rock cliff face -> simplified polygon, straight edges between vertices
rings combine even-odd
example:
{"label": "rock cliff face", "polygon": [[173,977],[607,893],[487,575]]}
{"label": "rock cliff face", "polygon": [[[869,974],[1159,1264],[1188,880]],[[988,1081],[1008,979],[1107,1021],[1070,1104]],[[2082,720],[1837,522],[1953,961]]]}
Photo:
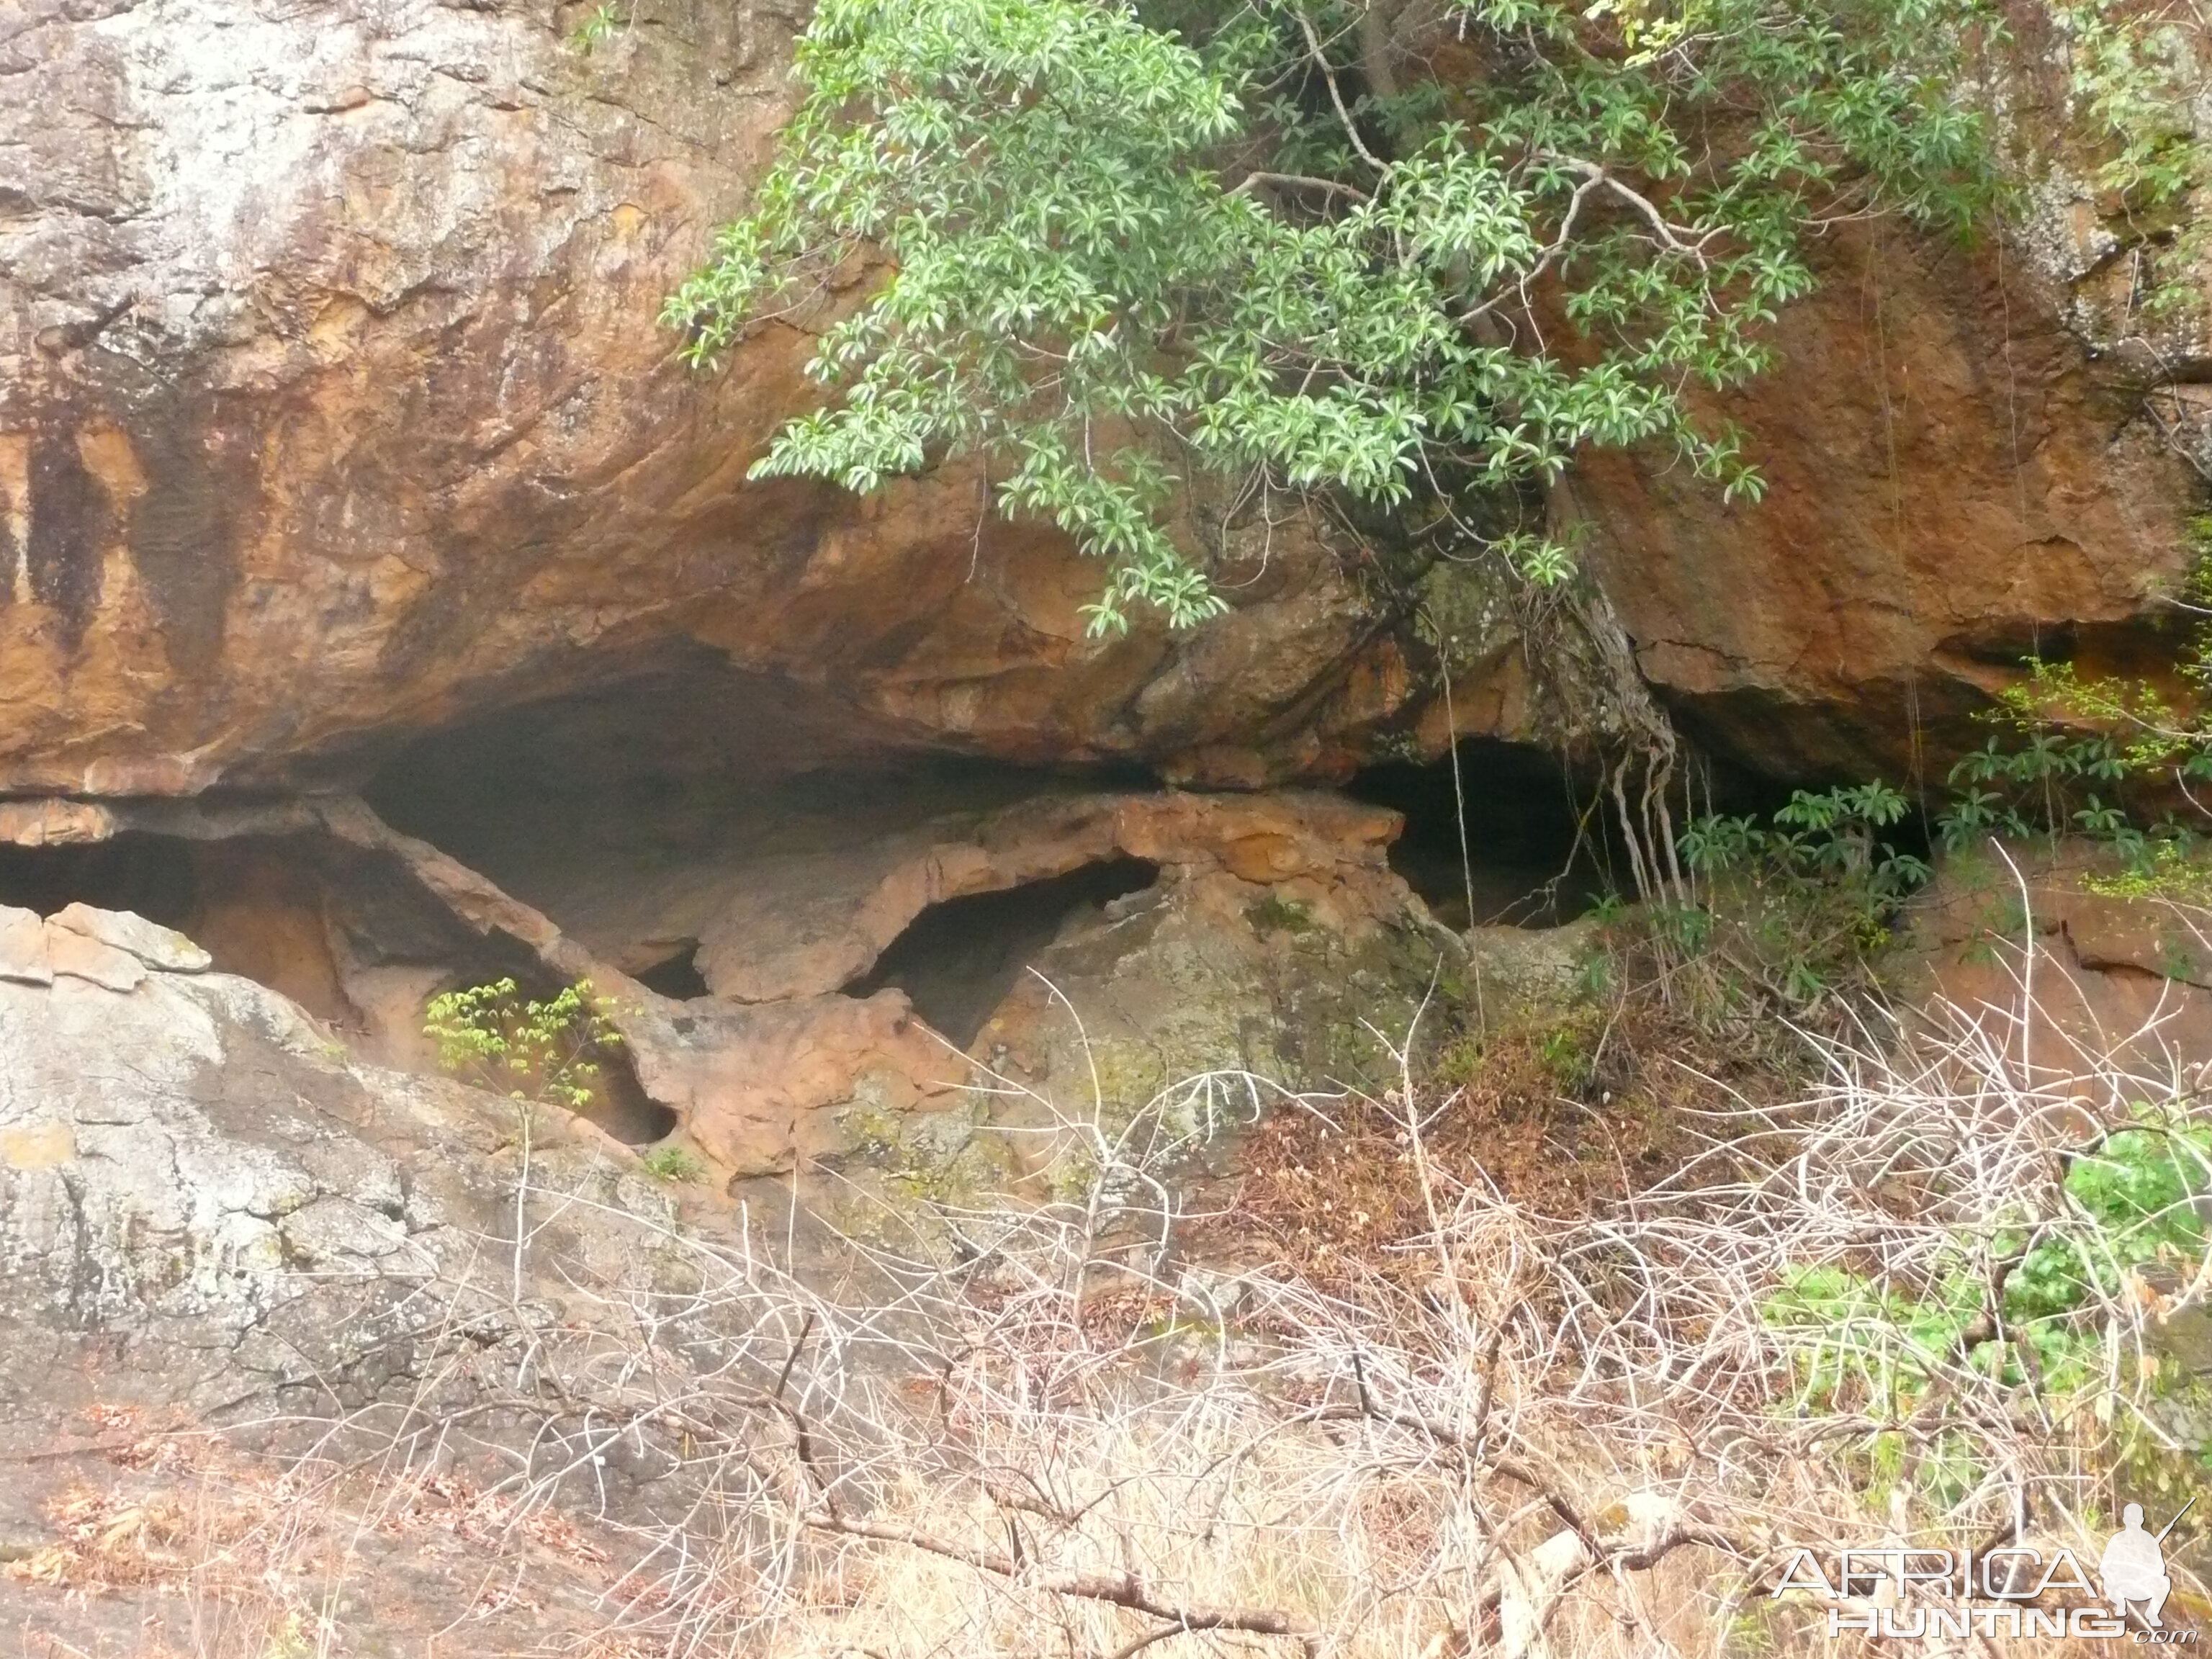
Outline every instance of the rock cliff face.
{"label": "rock cliff face", "polygon": [[2144,365],[2100,354],[2112,333],[2076,336],[2058,320],[2064,276],[1998,246],[1962,251],[1863,228],[1838,235],[1823,257],[1825,290],[1784,314],[1777,333],[1784,368],[1717,410],[1742,425],[1770,488],[1762,501],[1729,509],[1692,478],[1654,471],[1620,454],[1590,457],[1571,494],[1589,520],[1601,576],[1637,646],[1638,667],[1688,728],[1717,751],[1774,776],[1923,778],[1939,787],[1949,758],[1983,739],[1967,721],[2030,651],[2079,657],[2086,669],[2136,668],[2165,659],[2155,618],[2187,579],[2185,509],[2202,484],[2172,426],[2196,409],[2170,391],[2147,407]]}
{"label": "rock cliff face", "polygon": [[[1297,790],[1476,735],[1527,743],[1560,735],[1533,644],[1497,597],[1440,569],[1425,595],[1459,642],[1449,703],[1422,636],[1341,534],[1296,525],[1229,555],[1232,614],[1190,635],[1083,636],[1098,575],[1054,536],[982,513],[975,477],[941,471],[870,498],[743,477],[771,429],[805,402],[802,332],[770,327],[708,380],[678,368],[655,313],[758,173],[783,112],[794,15],[774,5],[659,0],[586,53],[568,40],[587,8],[546,0],[20,0],[0,23],[0,899],[52,917],[74,900],[183,927],[228,969],[278,988],[368,1061],[421,1066],[422,997],[467,977],[591,978],[623,994],[630,1060],[605,1121],[634,1141],[678,1130],[729,1175],[782,1170],[881,1140],[883,1112],[956,1104],[961,1048],[1038,1090],[1079,1070],[1035,963],[1085,989],[1128,1089],[1182,1069],[1341,1067],[1340,988],[1386,1001],[1435,965],[1424,915],[1384,861],[1393,816]],[[1931,774],[2021,651],[2039,643],[2126,660],[2184,574],[2187,461],[2085,337],[2112,334],[2094,213],[2029,260],[1847,228],[1824,256],[1828,286],[1783,323],[1784,370],[1739,401],[1771,493],[1736,510],[1637,455],[1594,459],[1565,498],[1648,684],[1715,753],[1773,777]],[[1235,799],[1158,793],[1162,783],[1277,791]]]}
{"label": "rock cliff face", "polygon": [[766,5],[661,6],[586,57],[562,43],[581,6],[330,3],[270,11],[240,0],[96,6],[33,0],[0,30],[0,789],[125,795],[291,781],[362,737],[422,729],[459,713],[618,677],[680,640],[705,659],[832,690],[831,740],[943,744],[1031,761],[1198,757],[1212,744],[1283,750],[1263,770],[1313,764],[1323,734],[1376,709],[1318,714],[1374,631],[1349,586],[1310,544],[1255,563],[1240,615],[1199,639],[1086,642],[1079,613],[1097,577],[1057,541],[981,515],[973,478],[937,477],[861,504],[813,488],[741,482],[766,434],[802,401],[800,333],[772,330],[712,381],[680,370],[655,319],[659,301],[743,199],[783,108],[791,21]]}
{"label": "rock cliff face", "polygon": [[[712,379],[676,367],[655,313],[758,175],[783,112],[799,0],[649,0],[587,54],[569,42],[590,0],[0,0],[0,1461],[46,1460],[91,1390],[232,1416],[395,1404],[475,1412],[599,1364],[593,1326],[713,1299],[696,1242],[799,1190],[852,1236],[991,1190],[1054,1191],[1071,1118],[1233,1127],[1279,1084],[1390,1088],[1389,1040],[1449,974],[1501,996],[1578,979],[1591,927],[1478,928],[1584,845],[1551,748],[1570,728],[1531,623],[1462,569],[1408,573],[1309,522],[1225,550],[1231,614],[1191,635],[1084,636],[1099,574],[1054,535],[985,513],[976,477],[945,470],[869,498],[744,476],[776,424],[807,402],[803,332],[768,328]],[[1820,257],[1827,285],[1781,322],[1782,370],[1732,402],[1770,493],[1738,508],[1642,455],[1594,457],[1559,497],[1623,636],[1605,647],[1709,751],[1769,781],[1939,778],[1978,708],[2030,648],[2142,664],[2192,556],[2181,525],[2212,458],[2212,354],[2199,343],[2147,365],[2094,201],[2054,186],[2030,248],[1942,249],[1892,229],[1840,227]],[[2080,993],[2037,1042],[2128,1030],[2145,1065],[2212,1047],[2212,945],[2051,888],[2033,961]],[[508,977],[528,996],[588,979],[620,1036],[585,1110],[538,1115],[440,1075],[422,1016],[437,991]],[[1993,932],[1990,893],[1954,868],[1917,914],[1939,989],[2002,1004],[2010,981],[1962,955]],[[602,1425],[554,1448],[485,1425],[487,1456],[574,1457],[604,1510],[610,1476],[665,1480]],[[62,1459],[0,1493],[0,1563],[71,1473]],[[424,1640],[485,1607],[456,1569]],[[1443,928],[1397,871],[1427,872],[1466,933]],[[551,1576],[581,1605],[617,1589],[568,1559]],[[152,1651],[136,1624],[68,1651]],[[781,1395],[808,1319],[759,1378]],[[552,1627],[502,1603],[534,1651]],[[400,1532],[370,1547],[430,1561]]]}
{"label": "rock cliff face", "polygon": [[[1342,776],[1392,726],[1443,740],[1409,661],[1422,654],[1311,534],[1285,533],[1231,572],[1236,613],[1193,637],[1085,641],[1078,613],[1097,576],[1053,536],[981,514],[973,477],[936,475],[860,502],[815,487],[742,482],[766,434],[803,400],[797,330],[767,330],[712,380],[673,366],[657,305],[744,196],[785,106],[792,17],[770,4],[656,3],[586,55],[564,41],[581,4],[333,0],[270,10],[240,0],[23,1],[0,27],[0,790],[113,796],[273,786],[361,773],[376,741],[684,659],[763,678],[720,712],[773,727],[782,686],[817,688],[806,753],[933,745],[1038,763],[1134,760],[1204,784]],[[1577,491],[1593,556],[1654,684],[1719,749],[1770,770],[1896,770],[1912,718],[1939,747],[2008,658],[2035,640],[2123,641],[2179,576],[2185,470],[2058,322],[2063,280],[2094,264],[2094,217],[2043,268],[1855,232],[1838,235],[1825,291],[1783,325],[1784,370],[1738,406],[1773,489],[1742,510],[1632,456],[1594,461]],[[1494,617],[1478,665],[1456,689],[1462,730],[1539,735],[1513,628]]]}

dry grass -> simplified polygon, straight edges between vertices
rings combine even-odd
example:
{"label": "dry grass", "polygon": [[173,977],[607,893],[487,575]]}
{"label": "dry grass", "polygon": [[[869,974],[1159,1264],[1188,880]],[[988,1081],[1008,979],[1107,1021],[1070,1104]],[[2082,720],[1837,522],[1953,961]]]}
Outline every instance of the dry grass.
{"label": "dry grass", "polygon": [[[1776,1080],[1768,1069],[1746,1066],[1692,1023],[1674,1017],[1660,999],[1644,997],[1603,1006],[1594,1003],[1516,1009],[1483,1033],[1464,1035],[1410,1077],[1408,1093],[1307,1099],[1260,1122],[1238,1148],[1237,1179],[1205,1196],[1218,1217],[1197,1221],[1194,1249],[1201,1255],[1273,1267],[1320,1283],[1344,1283],[1366,1274],[1425,1276],[1431,1270],[1418,1243],[1434,1229],[1433,1186],[1463,1187],[1478,1178],[1514,1201],[1549,1214],[1583,1214],[1665,1178],[1696,1150],[1682,1128],[1685,1109],[1711,1097],[1714,1078],[1772,1094]],[[1408,1118],[1424,1126],[1418,1156]]]}
{"label": "dry grass", "polygon": [[[2131,1362],[2063,1395],[2002,1374],[2007,1329],[1903,1356],[1909,1333],[1793,1326],[1772,1310],[1798,1268],[1843,1264],[1899,1296],[1931,1291],[1966,1261],[1987,1275],[2027,1229],[2095,1242],[2063,1190],[2064,1170],[2122,1121],[2093,1102],[2153,1101],[2176,1123],[2206,1121],[2193,1074],[2120,1075],[2098,1054],[2022,1055],[2018,1019],[1939,1008],[1928,1024],[1820,1047],[1825,1073],[1796,1100],[1746,1102],[1712,1082],[1671,1176],[1582,1186],[1556,1211],[1490,1179],[1474,1134],[1457,1150],[1435,1138],[1468,1092],[1358,1102],[1364,1148],[1390,1148],[1390,1236],[1340,1251],[1323,1276],[1262,1259],[1235,1276],[1191,1261],[1190,1247],[1225,1224],[1182,1207],[1170,1172],[1206,1110],[1251,1080],[1203,1079],[1109,1129],[1082,1115],[1063,1125],[1064,1154],[1094,1178],[1083,1201],[951,1214],[950,1249],[868,1253],[872,1295],[831,1302],[758,1258],[723,1261],[696,1292],[729,1343],[714,1380],[639,1363],[595,1407],[605,1434],[679,1434],[698,1497],[684,1528],[662,1532],[614,1623],[649,1650],[881,1655],[1303,1651],[1341,1655],[1714,1652],[1802,1643],[1805,1617],[1769,1596],[1790,1551],[2033,1540],[2096,1551],[2123,1444],[2174,1450],[2151,1372]],[[2118,1356],[2152,1352],[2154,1322],[2205,1295],[2203,1276],[2162,1303],[2123,1279],[2075,1316]],[[1332,1202],[1358,1205],[1368,1158],[1347,1152]],[[1808,1368],[1842,1352],[1848,1378],[1816,1391]]]}
{"label": "dry grass", "polygon": [[[2064,1181],[2141,1101],[2179,1126],[2212,1122],[2198,1075],[2178,1065],[2127,1075],[2099,1053],[2027,1052],[2018,1013],[1937,1008],[1914,1027],[1815,1042],[1814,1081],[1790,1100],[1746,1099],[1713,1079],[1641,1154],[1595,1134],[1588,1105],[1522,1072],[1353,1102],[1283,1103],[1236,1213],[1207,1215],[1176,1173],[1256,1079],[1200,1078],[1133,1114],[1071,1113],[1056,1131],[1066,1200],[947,1210],[906,1249],[852,1243],[835,1291],[751,1237],[728,1243],[639,1226],[641,1273],[625,1285],[573,1279],[565,1316],[489,1351],[464,1341],[412,1402],[329,1425],[258,1524],[88,1491],[70,1498],[47,1572],[82,1586],[191,1583],[257,1596],[276,1561],[342,1577],[365,1534],[463,1540],[538,1567],[493,1573],[431,1651],[489,1654],[492,1622],[543,1595],[552,1572],[586,1586],[589,1617],[544,1644],[609,1659],[732,1654],[914,1659],[1005,1654],[1130,1659],[1135,1655],[1679,1656],[1837,1650],[1811,1633],[1822,1609],[1771,1595],[1791,1550],[2061,1542],[2095,1555],[2130,1460],[2180,1455],[2154,1367],[2160,1324],[2203,1305],[2212,1272],[2155,1290],[2124,1273],[2073,1316],[2113,1356],[2109,1373],[2061,1389],[1998,1364],[2020,1342],[1993,1295],[1984,1325],[1933,1342],[1878,1321],[1809,1326],[1776,1317],[1777,1297],[1805,1267],[1844,1267],[1899,1297],[1955,1283],[1961,1261],[1991,1286],[2025,1234],[2099,1245]],[[1217,1249],[1249,1219],[1258,1190],[1277,1215],[1350,1216],[1319,1249]],[[1568,1174],[1497,1179],[1489,1141],[1556,1110]],[[329,1620],[297,1628],[316,1653],[350,1650]],[[312,1506],[348,1521],[291,1531],[274,1517]],[[609,1486],[614,1462],[641,1473],[644,1502]]]}

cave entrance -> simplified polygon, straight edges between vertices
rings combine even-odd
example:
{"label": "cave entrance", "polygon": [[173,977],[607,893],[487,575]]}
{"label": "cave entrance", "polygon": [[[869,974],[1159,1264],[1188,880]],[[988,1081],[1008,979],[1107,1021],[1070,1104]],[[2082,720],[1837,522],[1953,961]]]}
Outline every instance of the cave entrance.
{"label": "cave entrance", "polygon": [[1488,738],[1466,738],[1457,745],[1458,782],[1450,754],[1426,763],[1389,763],[1369,768],[1354,777],[1347,793],[1405,814],[1406,830],[1389,851],[1391,866],[1446,925],[1456,930],[1483,925],[1555,926],[1582,915],[1601,895],[1626,884],[1614,879],[1602,813],[1593,808],[1593,794],[1556,757],[1537,748]]}
{"label": "cave entrance", "polygon": [[635,972],[632,975],[639,983],[659,994],[677,1000],[692,1000],[710,996],[711,989],[695,961],[700,940],[694,937],[682,941],[677,950],[665,959]]}
{"label": "cave entrance", "polygon": [[195,912],[198,883],[191,844],[174,838],[128,831],[103,842],[46,847],[25,847],[0,843],[0,902],[50,915],[76,902],[106,909],[131,911],[163,926],[183,931]]}
{"label": "cave entrance", "polygon": [[885,948],[869,973],[844,987],[848,994],[863,998],[890,986],[906,991],[918,1017],[962,1050],[974,1042],[984,1023],[1015,987],[1022,973],[1073,917],[1155,884],[1160,867],[1150,860],[1125,857],[1090,864],[1062,875],[1006,889],[954,898],[928,906]]}
{"label": "cave entrance", "polygon": [[[558,993],[526,947],[501,935],[483,936],[461,924],[394,856],[346,846],[318,833],[241,835],[213,839],[127,830],[104,842],[49,847],[0,846],[0,902],[48,916],[73,902],[134,914],[185,934],[210,954],[215,970],[253,981],[299,1004],[364,1061],[407,1071],[438,1073],[436,1048],[422,1031],[427,1000],[444,990],[513,977],[522,994],[542,998]],[[583,1114],[631,1145],[659,1139],[675,1128],[675,1115],[645,1095],[623,1051],[605,1055],[598,1100]]]}
{"label": "cave entrance", "polygon": [[1152,774],[1125,768],[1054,769],[966,757],[916,745],[914,735],[816,688],[728,667],[710,653],[672,649],[665,660],[581,691],[495,709],[418,735],[368,777],[363,795],[388,824],[431,843],[544,915],[596,957],[664,996],[690,1001],[708,994],[691,957],[733,893],[783,860],[848,857],[857,870],[899,838],[957,837],[988,815],[1023,801],[1104,788],[1158,787]]}

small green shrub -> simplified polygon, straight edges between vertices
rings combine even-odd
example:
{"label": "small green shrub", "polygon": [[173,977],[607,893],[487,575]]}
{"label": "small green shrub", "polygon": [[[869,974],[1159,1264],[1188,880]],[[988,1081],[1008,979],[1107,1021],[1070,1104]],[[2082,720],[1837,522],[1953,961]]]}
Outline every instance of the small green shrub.
{"label": "small green shrub", "polygon": [[1244,913],[1248,923],[1258,933],[1282,932],[1295,934],[1310,931],[1314,925],[1312,913],[1307,906],[1271,892],[1267,897],[1248,907]]}
{"label": "small green shrub", "polygon": [[2200,137],[2191,113],[2203,80],[2202,18],[2177,5],[2128,0],[2056,0],[2051,13],[2066,35],[2072,97],[2106,155],[2093,176],[2095,186],[2119,199],[2123,246],[2137,264],[2134,305],[2148,319],[2172,323],[2202,312],[2203,296],[2193,273],[2206,252],[2212,223],[2189,211],[2192,198],[2212,185],[2212,143]]}
{"label": "small green shrub", "polygon": [[437,1043],[441,1065],[477,1086],[522,1101],[550,1103],[580,1111],[598,1096],[603,1057],[623,1041],[602,1009],[588,981],[580,981],[544,1000],[526,998],[512,977],[447,992],[431,999],[426,1008],[425,1033]]}
{"label": "small green shrub", "polygon": [[[2140,676],[2086,674],[2075,663],[2028,658],[2024,679],[2004,689],[1986,718],[2000,729],[1982,746],[1955,763],[1948,779],[1955,793],[1936,820],[1944,848],[1956,854],[1995,836],[2021,841],[2075,835],[2111,847],[2120,867],[2085,878],[2089,890],[2115,897],[2154,897],[2212,904],[2212,864],[2206,860],[2206,813],[2191,788],[2212,780],[2212,518],[2197,518],[2188,529],[2198,558],[2185,598],[2200,620],[2177,649],[2172,672],[2163,686]],[[2175,815],[2176,794],[2194,816]]]}
{"label": "small green shrub", "polygon": [[691,1183],[702,1180],[708,1172],[704,1162],[690,1151],[680,1146],[670,1145],[653,1147],[641,1156],[641,1164],[647,1173],[657,1179],[673,1183]]}
{"label": "small green shrub", "polygon": [[1926,861],[1883,836],[1906,817],[1907,803],[1897,789],[1875,782],[1817,793],[1800,790],[1763,825],[1753,816],[1706,815],[1691,822],[1678,839],[1678,851],[1698,884],[1698,902],[1654,906],[1650,924],[1661,944],[1679,957],[1717,958],[1719,966],[1734,968],[1741,989],[1762,988],[1790,1004],[1803,1005],[1863,973],[1865,959],[1887,942],[1898,908],[1932,873]]}
{"label": "small green shrub", "polygon": [[572,49],[586,55],[611,37],[626,21],[620,7],[612,0],[602,0],[568,38],[568,42]]}
{"label": "small green shrub", "polygon": [[[2212,1449],[2178,1453],[2109,1405],[2117,1361],[2108,1309],[2127,1298],[2146,1269],[2162,1269],[2185,1280],[2196,1273],[2207,1249],[2203,1203],[2212,1197],[2212,1127],[2166,1121],[2138,1108],[2139,1125],[2118,1130],[2069,1157],[2056,1214],[2022,1218],[2017,1230],[1980,1243],[1963,1237],[1926,1283],[1902,1285],[1834,1263],[1800,1264],[1762,1310],[1767,1324],[1785,1339],[1796,1374],[1796,1412],[1860,1412],[1900,1419],[1941,1384],[1943,1373],[1984,1350],[2006,1386],[2033,1386],[2060,1417],[2077,1409],[2123,1429],[2113,1460],[2130,1477],[2163,1488],[2212,1469]],[[1920,1483],[1954,1498],[1986,1474],[1939,1442],[1916,1465]],[[2170,1395],[2193,1385],[2148,1352],[2131,1355],[2124,1375]],[[1890,1437],[1875,1441],[1866,1473],[1879,1481],[1902,1469],[1903,1441]],[[2002,1321],[1988,1322],[1991,1256],[2010,1267],[2002,1277]]]}

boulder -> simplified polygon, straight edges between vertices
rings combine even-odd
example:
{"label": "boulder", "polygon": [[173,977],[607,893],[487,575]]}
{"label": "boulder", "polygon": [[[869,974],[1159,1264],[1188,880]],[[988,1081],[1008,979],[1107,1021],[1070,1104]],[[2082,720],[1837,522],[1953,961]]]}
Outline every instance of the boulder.
{"label": "boulder", "polygon": [[210,953],[178,932],[149,921],[133,913],[100,909],[81,902],[73,902],[47,919],[51,927],[77,934],[127,953],[149,967],[175,972],[193,973],[206,970],[213,963]]}
{"label": "boulder", "polygon": [[42,921],[34,911],[11,906],[0,906],[0,979],[37,984],[51,984],[54,975]]}
{"label": "boulder", "polygon": [[[50,937],[113,956],[140,975],[136,994],[120,998],[66,968],[50,987],[0,981],[0,1405],[82,1404],[87,1383],[73,1368],[97,1356],[105,1393],[197,1406],[277,1400],[296,1387],[318,1398],[373,1396],[459,1309],[470,1317],[513,1288],[503,1282],[471,1303],[468,1264],[513,1224],[512,1104],[452,1084],[358,1066],[295,1005],[251,981],[222,974],[149,972],[131,956],[58,929]],[[532,1177],[547,1191],[587,1191],[592,1200],[565,1216],[559,1243],[617,1277],[639,1245],[604,1217],[665,1215],[666,1200],[621,1151],[550,1107],[541,1113]]]}
{"label": "boulder", "polygon": [[54,975],[81,980],[111,992],[130,993],[145,980],[148,970],[137,957],[117,947],[49,921],[43,929],[46,955]]}

